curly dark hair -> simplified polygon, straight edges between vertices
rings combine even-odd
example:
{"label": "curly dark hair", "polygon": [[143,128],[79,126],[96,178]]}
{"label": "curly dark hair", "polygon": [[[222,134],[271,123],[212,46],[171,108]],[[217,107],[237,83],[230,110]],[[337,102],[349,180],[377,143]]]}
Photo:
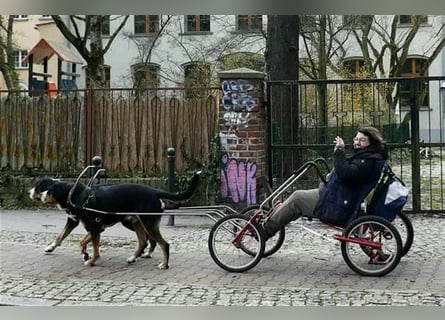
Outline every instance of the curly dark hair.
{"label": "curly dark hair", "polygon": [[370,139],[369,140],[369,141],[371,145],[379,145],[384,144],[384,140],[380,132],[377,128],[370,126],[361,125],[357,130],[357,132],[359,132],[363,134]]}
{"label": "curly dark hair", "polygon": [[370,148],[375,150],[382,154],[383,159],[386,160],[389,158],[389,152],[387,148],[386,144],[379,130],[376,128],[372,126],[365,125],[361,125],[357,130],[357,134],[359,132],[368,137],[370,144]]}

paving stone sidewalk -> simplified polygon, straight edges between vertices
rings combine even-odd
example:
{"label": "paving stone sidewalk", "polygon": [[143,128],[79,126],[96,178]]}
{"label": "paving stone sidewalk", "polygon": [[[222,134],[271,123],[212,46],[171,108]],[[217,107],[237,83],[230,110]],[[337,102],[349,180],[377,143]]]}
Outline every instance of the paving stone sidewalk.
{"label": "paving stone sidewalk", "polygon": [[316,230],[324,230],[319,224],[302,220],[291,224],[286,230],[286,240],[280,251],[268,258],[263,259],[255,268],[244,273],[229,273],[218,267],[209,255],[207,240],[213,222],[206,217],[175,217],[175,226],[166,226],[167,217],[163,221],[161,229],[171,246],[171,268],[167,270],[156,269],[162,258],[158,249],[152,259],[141,259],[129,266],[125,260],[132,252],[136,244],[135,235],[120,226],[111,227],[102,236],[101,259],[96,267],[87,267],[82,264],[77,243],[85,231],[80,225],[53,254],[45,254],[44,249],[62,228],[65,221],[65,215],[55,210],[5,210],[0,213],[1,222],[0,243],[1,272],[0,305],[173,305],[239,305],[258,306],[281,305],[291,306],[304,305],[395,305],[399,306],[412,305],[445,306],[445,221],[444,216],[411,216],[415,230],[415,238],[413,246],[394,271],[383,277],[362,277],[350,270],[343,260],[338,243],[329,242],[301,229],[301,223],[309,224]]}

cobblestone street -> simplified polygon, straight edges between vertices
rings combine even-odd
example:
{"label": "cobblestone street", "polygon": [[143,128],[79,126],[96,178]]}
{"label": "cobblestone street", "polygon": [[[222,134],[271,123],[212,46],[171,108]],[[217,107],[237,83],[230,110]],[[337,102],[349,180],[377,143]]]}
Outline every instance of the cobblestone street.
{"label": "cobblestone street", "polygon": [[161,230],[170,245],[171,257],[171,267],[167,270],[159,270],[157,266],[161,260],[160,250],[156,249],[153,259],[141,259],[130,265],[124,261],[130,256],[136,245],[135,235],[119,225],[109,229],[103,234],[101,244],[101,259],[96,267],[83,266],[77,243],[85,231],[80,225],[53,254],[45,254],[44,249],[54,239],[65,223],[65,214],[55,210],[3,210],[1,214],[1,277],[0,304],[7,305],[221,305],[263,306],[278,305],[288,306],[307,305],[394,305],[399,306],[412,305],[445,306],[445,244],[444,217],[411,216],[415,230],[414,245],[393,272],[381,278],[359,276],[347,267],[341,255],[339,244],[327,241],[300,228],[301,222],[320,230],[320,224],[301,220],[291,224],[286,230],[286,240],[279,252],[263,260],[254,268],[244,273],[228,273],[217,266],[209,255],[207,240],[213,221],[204,217],[175,217],[175,226],[166,226],[167,217],[163,218]]}

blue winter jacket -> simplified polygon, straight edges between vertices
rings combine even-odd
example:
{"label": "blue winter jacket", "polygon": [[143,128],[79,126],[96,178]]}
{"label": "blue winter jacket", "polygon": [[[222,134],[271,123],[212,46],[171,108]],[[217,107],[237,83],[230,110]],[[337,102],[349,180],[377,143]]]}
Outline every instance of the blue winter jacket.
{"label": "blue winter jacket", "polygon": [[358,216],[360,205],[363,200],[376,184],[379,178],[384,162],[387,158],[387,154],[385,149],[377,149],[373,147],[368,147],[355,153],[350,157],[346,157],[345,153],[343,149],[337,149],[334,153],[334,169],[326,184],[320,190],[320,197],[314,210],[314,216],[325,222],[343,226],[347,225]]}

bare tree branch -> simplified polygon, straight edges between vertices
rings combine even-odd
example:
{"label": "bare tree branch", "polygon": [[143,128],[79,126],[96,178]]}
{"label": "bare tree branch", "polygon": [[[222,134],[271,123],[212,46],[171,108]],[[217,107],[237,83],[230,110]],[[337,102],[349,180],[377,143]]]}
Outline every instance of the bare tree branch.
{"label": "bare tree branch", "polygon": [[111,36],[103,47],[102,28],[103,22],[111,17],[108,15],[103,16],[97,15],[76,16],[74,15],[69,16],[69,27],[65,22],[60,15],[51,15],[56,25],[65,38],[74,46],[86,62],[88,66],[86,73],[87,82],[87,86],[98,86],[102,87],[106,85],[105,73],[104,56],[111,46],[116,37],[121,31],[127,21],[129,16],[118,16],[117,19],[123,19]]}

